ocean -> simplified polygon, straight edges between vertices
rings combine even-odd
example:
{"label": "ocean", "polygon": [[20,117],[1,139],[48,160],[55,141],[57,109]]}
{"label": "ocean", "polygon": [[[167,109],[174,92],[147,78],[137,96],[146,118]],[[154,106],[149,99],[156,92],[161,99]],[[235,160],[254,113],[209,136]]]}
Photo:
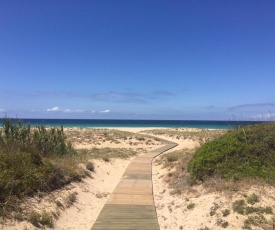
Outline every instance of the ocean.
{"label": "ocean", "polygon": [[[192,128],[215,129],[228,129],[240,126],[263,123],[259,121],[221,121],[199,120],[118,120],[96,119],[19,119],[25,124],[29,123],[33,126],[39,126],[54,127],[58,126],[69,127],[92,128],[97,128],[120,127],[140,127],[142,128],[147,127],[178,128],[183,127]],[[2,126],[2,119],[0,119],[0,126]],[[11,119],[15,121],[17,119]]]}

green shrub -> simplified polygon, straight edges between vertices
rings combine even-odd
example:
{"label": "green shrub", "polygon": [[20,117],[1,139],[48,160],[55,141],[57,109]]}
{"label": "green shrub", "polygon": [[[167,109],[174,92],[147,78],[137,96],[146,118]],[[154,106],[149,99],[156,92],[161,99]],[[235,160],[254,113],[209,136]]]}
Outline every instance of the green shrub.
{"label": "green shrub", "polygon": [[258,215],[254,216],[249,216],[245,221],[244,219],[244,224],[243,228],[246,229],[251,229],[251,225],[258,226],[260,226],[267,222],[266,218],[262,215]]}
{"label": "green shrub", "polygon": [[167,155],[166,158],[168,162],[174,162],[178,160],[179,158],[179,156],[175,155]]}
{"label": "green shrub", "polygon": [[256,203],[260,201],[259,198],[259,196],[254,193],[252,194],[248,197],[247,198],[247,202],[252,205],[254,205]]}
{"label": "green shrub", "polygon": [[187,209],[194,209],[195,205],[193,202],[187,205]]}
{"label": "green shrub", "polygon": [[77,192],[72,192],[74,193],[69,193],[69,194],[66,199],[67,206],[71,206],[72,205],[77,201]]}
{"label": "green shrub", "polygon": [[237,180],[245,178],[262,178],[270,182],[275,182],[275,122],[270,122],[261,124],[248,126],[246,127],[231,131],[221,137],[207,143],[197,150],[193,158],[188,165],[188,170],[192,179],[202,181],[209,177],[216,175],[223,178]]}
{"label": "green shrub", "polygon": [[[31,195],[38,191],[49,191],[58,188],[71,181],[79,178],[74,168],[58,164],[56,160],[57,155],[60,158],[66,155],[73,155],[74,151],[70,143],[66,141],[66,138],[63,132],[63,128],[51,128],[47,129],[43,127],[31,128],[29,123],[26,127],[21,121],[14,122],[6,117],[3,121],[3,127],[0,131],[0,214],[5,216],[5,212],[11,207],[14,209],[14,205],[11,204],[26,195]],[[32,218],[35,218],[35,213]]]}
{"label": "green shrub", "polygon": [[223,228],[227,228],[229,225],[228,221],[224,221],[221,225]]}
{"label": "green shrub", "polygon": [[31,212],[31,213],[29,217],[29,220],[34,226],[39,227],[40,227],[39,225],[41,216],[38,212],[35,211]]}
{"label": "green shrub", "polygon": [[43,211],[41,215],[41,219],[40,222],[43,226],[47,226],[48,227],[53,228],[53,219],[51,214],[47,212]]}
{"label": "green shrub", "polygon": [[226,210],[222,210],[222,214],[224,218],[225,217],[229,215],[230,214],[230,210],[228,209],[224,209]]}
{"label": "green shrub", "polygon": [[267,214],[272,214],[273,212],[271,207],[270,206],[262,207],[255,207],[247,206],[246,209],[246,214],[256,213]]}
{"label": "green shrub", "polygon": [[34,211],[30,214],[29,219],[29,221],[35,226],[39,228],[42,224],[42,226],[46,226],[52,228],[53,228],[53,222],[52,215],[49,213],[45,211],[41,212],[43,213],[41,214],[36,211]]}
{"label": "green shrub", "polygon": [[210,227],[209,229],[206,225],[205,227],[200,228],[197,230],[210,230]]}
{"label": "green shrub", "polygon": [[10,119],[5,118],[3,121],[3,128],[2,132],[0,136],[1,140],[0,142],[2,148],[11,149],[18,149],[22,151],[26,151],[30,153],[42,156],[55,155],[63,155],[71,153],[75,153],[71,144],[71,143],[66,141],[66,138],[63,131],[63,127],[59,128],[54,127],[46,129],[44,126],[38,126],[31,129],[30,124],[24,126],[23,122],[19,120],[16,122],[14,122]]}
{"label": "green shrub", "polygon": [[110,158],[108,156],[104,156],[102,159],[104,160],[102,161],[109,162],[110,162]]}
{"label": "green shrub", "polygon": [[92,158],[97,158],[102,159],[107,162],[110,161],[110,158],[117,158],[126,159],[137,154],[137,151],[131,149],[115,148],[111,149],[113,148],[105,147],[107,148],[94,148],[90,150],[84,149],[78,149],[77,152],[81,154],[89,155]]}
{"label": "green shrub", "polygon": [[87,162],[86,165],[87,170],[88,170],[92,172],[96,171],[95,170],[94,165],[92,162]]}
{"label": "green shrub", "polygon": [[263,214],[273,214],[272,208],[270,206],[262,207],[261,206],[259,207],[247,206],[244,200],[242,199],[243,200],[238,200],[234,202],[233,203],[233,210],[238,213],[244,215],[248,215],[252,213]]}
{"label": "green shrub", "polygon": [[236,212],[243,215],[245,214],[246,206],[245,201],[243,200],[238,200],[233,203],[233,208],[234,212]]}

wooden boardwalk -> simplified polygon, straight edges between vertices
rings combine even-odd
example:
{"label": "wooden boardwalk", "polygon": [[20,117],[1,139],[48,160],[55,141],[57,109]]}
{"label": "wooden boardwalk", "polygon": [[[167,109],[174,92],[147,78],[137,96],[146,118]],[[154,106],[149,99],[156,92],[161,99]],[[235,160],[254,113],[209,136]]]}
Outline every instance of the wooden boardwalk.
{"label": "wooden boardwalk", "polygon": [[148,153],[137,156],[129,165],[124,173],[120,182],[115,189],[106,203],[93,226],[91,229],[96,230],[159,230],[159,226],[156,213],[153,196],[152,177],[152,159],[158,155],[176,146],[178,144],[161,139],[166,145]]}

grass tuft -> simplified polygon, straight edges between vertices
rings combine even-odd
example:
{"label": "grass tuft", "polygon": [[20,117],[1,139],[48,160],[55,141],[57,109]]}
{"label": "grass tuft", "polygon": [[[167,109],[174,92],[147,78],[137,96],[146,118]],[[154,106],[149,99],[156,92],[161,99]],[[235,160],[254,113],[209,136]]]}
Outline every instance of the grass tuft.
{"label": "grass tuft", "polygon": [[249,206],[245,203],[245,200],[241,199],[243,200],[238,200],[234,202],[233,203],[233,211],[238,213],[242,215],[248,215],[253,213],[262,214],[273,214],[272,208],[270,206],[260,207],[262,206],[257,207]]}
{"label": "grass tuft", "polygon": [[245,214],[246,205],[244,200],[242,199],[243,200],[238,200],[233,203],[233,211],[243,215]]}
{"label": "grass tuft", "polygon": [[66,203],[68,207],[72,206],[77,200],[77,192],[72,192],[74,193],[69,193],[69,194],[66,198]]}
{"label": "grass tuft", "polygon": [[29,216],[29,221],[35,226],[39,228],[42,226],[46,226],[50,228],[52,228],[54,227],[52,215],[44,210],[41,214],[36,211],[33,211]]}
{"label": "grass tuft", "polygon": [[90,172],[95,172],[95,168],[93,163],[91,162],[87,162],[86,165],[87,170],[92,171]]}
{"label": "grass tuft", "polygon": [[260,201],[259,196],[254,193],[252,194],[248,197],[247,198],[247,202],[252,205],[253,205],[258,202]]}
{"label": "grass tuft", "polygon": [[225,217],[229,215],[230,214],[230,210],[228,209],[224,209],[226,210],[222,210],[222,214],[224,218]]}
{"label": "grass tuft", "polygon": [[190,209],[194,209],[195,205],[192,201],[191,204],[190,202],[187,206],[187,209],[192,210]]}
{"label": "grass tuft", "polygon": [[63,127],[59,128],[51,128],[47,129],[42,126],[31,128],[29,124],[25,126],[20,120],[16,121],[5,118],[3,121],[3,127],[0,131],[0,186],[1,190],[0,197],[0,216],[8,215],[8,211],[16,211],[17,204],[25,195],[32,195],[37,192],[41,192],[50,191],[59,188],[73,180],[80,178],[76,169],[70,165],[60,164],[54,159],[63,159],[74,156],[75,152],[70,142],[66,142],[66,137],[63,132]]}

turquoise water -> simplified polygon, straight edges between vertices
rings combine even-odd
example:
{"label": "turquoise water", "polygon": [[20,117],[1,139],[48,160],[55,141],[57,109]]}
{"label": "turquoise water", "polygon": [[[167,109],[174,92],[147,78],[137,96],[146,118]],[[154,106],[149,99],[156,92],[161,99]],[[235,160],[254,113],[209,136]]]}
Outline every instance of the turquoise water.
{"label": "turquoise water", "polygon": [[[42,125],[45,126],[59,126],[63,125],[65,127],[97,128],[118,127],[154,127],[173,128],[177,128],[184,127],[193,128],[216,129],[226,129],[231,128],[242,125],[246,125],[262,123],[258,121],[218,121],[196,120],[120,120],[86,119],[20,119],[26,124],[30,123],[33,126],[38,126]],[[2,126],[2,119],[0,119],[0,123]],[[13,120],[16,121],[16,119]]]}

